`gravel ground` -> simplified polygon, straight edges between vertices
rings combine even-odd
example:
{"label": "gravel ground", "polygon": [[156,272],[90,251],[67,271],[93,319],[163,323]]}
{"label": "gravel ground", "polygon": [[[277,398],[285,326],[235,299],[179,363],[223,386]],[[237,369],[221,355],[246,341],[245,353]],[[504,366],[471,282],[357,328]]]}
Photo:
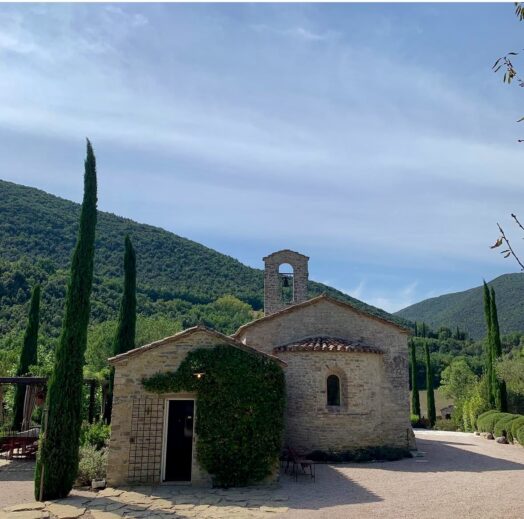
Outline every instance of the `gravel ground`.
{"label": "gravel ground", "polygon": [[[423,456],[389,463],[318,465],[316,483],[303,476],[297,483],[287,475],[283,475],[278,493],[289,497],[284,504],[290,511],[283,514],[267,513],[268,516],[290,519],[321,519],[373,518],[404,519],[413,518],[508,519],[524,517],[524,448],[516,445],[501,445],[471,434],[430,431],[416,431],[418,447]],[[33,501],[33,462],[19,461],[8,463],[0,459],[0,509],[6,506]],[[261,491],[244,489],[248,493]]]}
{"label": "gravel ground", "polygon": [[524,517],[524,448],[517,445],[502,445],[468,433],[455,433],[436,431],[416,431],[418,449],[425,456],[387,463],[317,466],[317,483],[311,483],[304,479],[297,484],[284,477],[283,482],[289,495],[289,513],[281,516],[290,519],[382,518],[394,519],[415,518],[462,518],[510,519]]}
{"label": "gravel ground", "polygon": [[10,461],[0,458],[0,509],[4,507],[26,502],[30,502],[34,500],[33,488],[33,481],[35,462],[28,460],[16,460]]}

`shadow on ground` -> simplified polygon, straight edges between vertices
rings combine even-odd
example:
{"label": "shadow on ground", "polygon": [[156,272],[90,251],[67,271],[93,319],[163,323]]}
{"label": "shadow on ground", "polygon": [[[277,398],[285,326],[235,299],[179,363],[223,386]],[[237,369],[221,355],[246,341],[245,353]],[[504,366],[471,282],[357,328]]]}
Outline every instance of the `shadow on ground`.
{"label": "shadow on ground", "polygon": [[[522,462],[506,459],[520,453],[520,447],[504,446],[496,447],[485,439],[489,452],[501,455],[497,457],[478,452],[484,446],[480,443],[456,442],[443,439],[427,439],[418,437],[417,444],[424,457],[407,458],[399,461],[355,464],[317,464],[316,480],[311,480],[309,476],[300,476],[297,482],[288,474],[282,472],[279,485],[227,489],[212,489],[187,486],[147,486],[110,489],[98,494],[75,489],[71,497],[58,502],[92,510],[108,511],[120,515],[139,517],[156,517],[175,512],[178,516],[210,518],[232,517],[267,517],[268,512],[302,511],[327,509],[332,507],[382,502],[384,498],[365,486],[375,488],[376,492],[381,492],[368,476],[366,486],[357,482],[364,469],[397,472],[406,474],[448,472],[477,473],[503,471],[522,471],[524,467],[524,456],[516,456]],[[34,463],[15,459],[8,468],[0,465],[0,503],[5,482],[27,486],[31,494]]]}

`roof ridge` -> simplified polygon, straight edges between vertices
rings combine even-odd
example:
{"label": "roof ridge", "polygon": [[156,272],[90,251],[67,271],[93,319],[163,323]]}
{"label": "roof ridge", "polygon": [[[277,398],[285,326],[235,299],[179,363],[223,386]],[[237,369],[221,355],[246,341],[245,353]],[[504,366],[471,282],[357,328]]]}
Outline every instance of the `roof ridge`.
{"label": "roof ridge", "polygon": [[117,363],[130,357],[136,356],[163,345],[171,342],[175,342],[185,337],[198,332],[202,332],[212,336],[244,351],[264,357],[277,362],[286,366],[286,363],[277,357],[247,345],[243,343],[233,336],[229,336],[200,324],[181,331],[173,335],[133,349],[109,358],[108,360],[110,364]]}
{"label": "roof ridge", "polygon": [[237,338],[242,331],[261,322],[269,320],[294,311],[301,308],[314,304],[324,299],[343,307],[348,308],[365,317],[376,320],[383,323],[394,327],[405,333],[409,333],[410,330],[406,327],[382,317],[373,314],[368,311],[357,308],[352,303],[338,299],[325,292],[321,294],[305,301],[288,306],[271,314],[264,316],[249,322],[239,327],[232,337]]}

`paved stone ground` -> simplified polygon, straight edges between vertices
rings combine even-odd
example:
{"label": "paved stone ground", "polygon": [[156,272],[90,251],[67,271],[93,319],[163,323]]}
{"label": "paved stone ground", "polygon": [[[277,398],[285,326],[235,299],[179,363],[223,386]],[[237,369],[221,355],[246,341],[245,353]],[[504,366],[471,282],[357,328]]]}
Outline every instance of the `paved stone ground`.
{"label": "paved stone ground", "polygon": [[514,519],[524,517],[524,448],[516,445],[501,445],[470,434],[416,431],[417,443],[423,456],[389,463],[318,465],[316,483],[305,477],[296,482],[284,473],[279,487],[262,487],[224,490],[161,486],[114,490],[110,489],[97,493],[75,490],[68,499],[51,503],[35,503],[32,498],[32,463],[19,461],[0,467],[0,508],[7,507],[0,514],[0,519],[36,519],[46,517],[96,519],[109,519],[154,517],[163,518],[193,517],[205,519],[222,518],[255,518],[270,517],[286,519],[398,518],[437,518]]}

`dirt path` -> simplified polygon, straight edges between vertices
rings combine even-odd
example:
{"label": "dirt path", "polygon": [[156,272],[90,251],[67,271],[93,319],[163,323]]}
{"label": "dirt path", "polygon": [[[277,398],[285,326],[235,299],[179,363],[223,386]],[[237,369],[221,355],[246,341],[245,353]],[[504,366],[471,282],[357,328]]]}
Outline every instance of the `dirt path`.
{"label": "dirt path", "polygon": [[[108,490],[105,495],[75,492],[64,504],[80,507],[82,517],[88,518],[147,517],[248,518],[269,517],[287,519],[345,519],[349,518],[428,519],[438,518],[511,519],[524,517],[524,448],[516,445],[501,445],[470,434],[417,431],[417,444],[424,456],[386,463],[331,465],[318,465],[316,483],[304,477],[297,482],[283,473],[278,490],[259,487],[225,491],[200,489],[189,487],[175,489],[171,487],[137,488],[130,492]],[[33,463],[21,461],[5,464],[0,461],[0,511],[3,507],[33,501]],[[60,504],[48,509],[53,517],[59,515]],[[31,517],[44,517],[47,513],[34,510]],[[5,515],[11,518],[22,517],[21,513]],[[71,518],[71,509],[61,510]],[[284,515],[277,511],[290,508]],[[212,507],[206,503],[212,498]]]}

